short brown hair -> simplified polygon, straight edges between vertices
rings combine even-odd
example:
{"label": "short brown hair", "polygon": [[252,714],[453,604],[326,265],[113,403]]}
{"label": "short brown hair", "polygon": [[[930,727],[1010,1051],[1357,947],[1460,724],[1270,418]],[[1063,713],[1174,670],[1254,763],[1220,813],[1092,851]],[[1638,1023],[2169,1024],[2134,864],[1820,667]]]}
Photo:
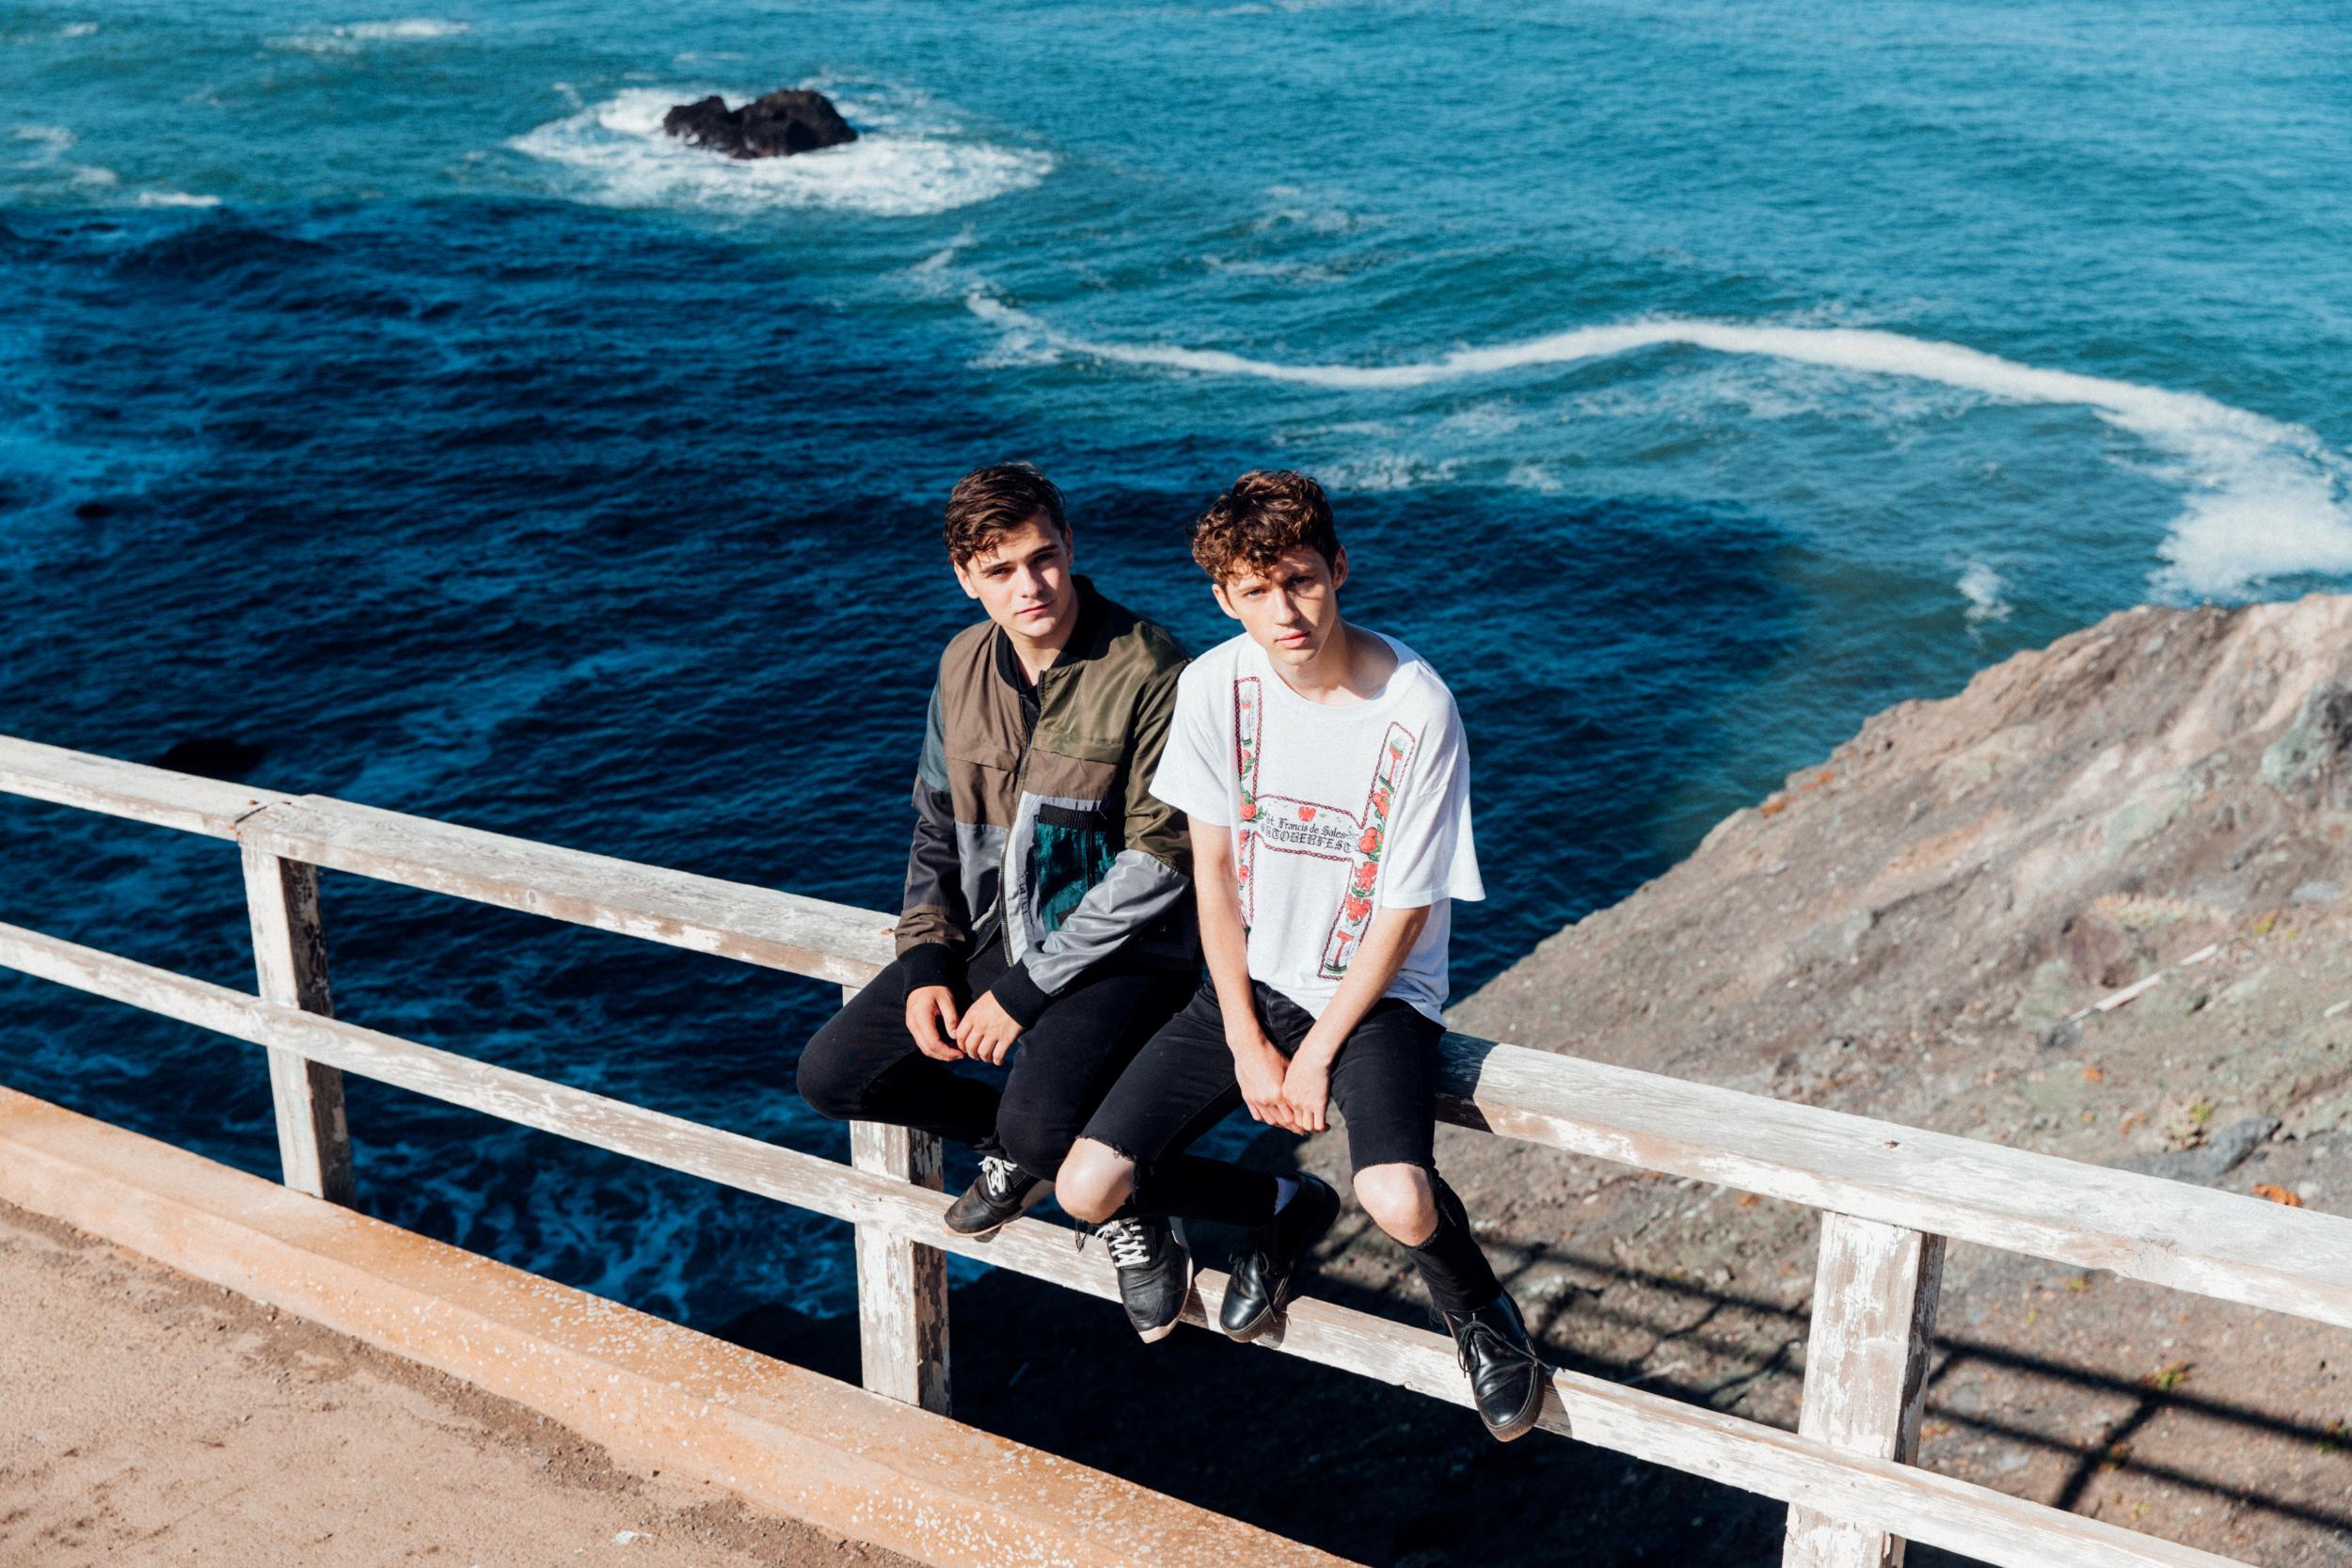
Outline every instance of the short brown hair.
{"label": "short brown hair", "polygon": [[1191,548],[1196,562],[1219,585],[1238,574],[1270,565],[1287,551],[1303,546],[1313,549],[1335,566],[1340,546],[1326,493],[1313,479],[1291,470],[1253,470],[1243,475],[1211,504],[1191,530]]}
{"label": "short brown hair", "polygon": [[1025,463],[1005,463],[977,468],[964,476],[953,488],[946,509],[945,538],[952,562],[960,567],[985,551],[1003,534],[1018,529],[1042,511],[1056,531],[1067,542],[1070,532],[1060,490],[1035,467]]}

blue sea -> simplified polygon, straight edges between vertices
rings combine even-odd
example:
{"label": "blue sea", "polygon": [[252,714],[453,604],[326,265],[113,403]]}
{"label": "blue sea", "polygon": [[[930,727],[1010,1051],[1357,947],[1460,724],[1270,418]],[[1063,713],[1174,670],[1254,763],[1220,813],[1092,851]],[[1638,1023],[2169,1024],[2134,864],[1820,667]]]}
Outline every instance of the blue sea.
{"label": "blue sea", "polygon": [[[420,1],[421,12],[331,0],[0,3],[0,733],[147,762],[189,740],[238,742],[244,778],[873,907],[893,903],[910,820],[905,800],[934,647],[972,614],[943,565],[937,517],[948,483],[981,461],[1034,459],[1071,492],[1081,566],[1200,647],[1225,635],[1182,527],[1238,470],[1296,466],[1329,486],[1355,564],[1350,613],[1415,645],[1454,684],[1470,729],[1489,902],[1457,916],[1457,994],[1570,920],[1622,897],[1886,704],[1955,691],[1976,669],[2137,602],[2243,601],[2352,585],[2352,32],[2341,5],[2161,3],[1000,5]],[[343,1017],[807,1149],[843,1148],[788,1093],[794,1053],[832,1000],[816,983],[330,875],[325,908]],[[359,1082],[350,1107],[365,1206],[391,1220],[704,1327],[768,1303],[838,1313],[853,1293],[839,1227]],[[0,918],[234,985],[252,984],[235,857],[220,843],[0,800]],[[262,1172],[275,1164],[260,1053],[24,979],[0,975],[0,1081]],[[863,134],[846,150],[742,165],[663,138],[670,103],[818,87]]]}

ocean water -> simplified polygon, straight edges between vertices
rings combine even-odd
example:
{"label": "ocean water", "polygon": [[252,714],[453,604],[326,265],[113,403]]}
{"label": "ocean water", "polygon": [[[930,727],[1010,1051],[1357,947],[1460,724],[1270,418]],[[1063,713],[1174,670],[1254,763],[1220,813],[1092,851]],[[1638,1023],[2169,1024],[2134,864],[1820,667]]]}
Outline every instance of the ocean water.
{"label": "ocean water", "polygon": [[[877,907],[893,901],[909,819],[903,803],[932,649],[967,617],[935,541],[946,486],[979,461],[1033,458],[1070,489],[1084,567],[1199,645],[1224,635],[1181,527],[1237,470],[1294,465],[1329,485],[1357,566],[1351,611],[1420,647],[1455,685],[1470,727],[1490,901],[1456,919],[1459,989],[1670,864],[1716,821],[1899,699],[1951,692],[1977,668],[2135,602],[2232,601],[2352,585],[2352,35],[2338,6],[2288,4],[1362,5],[458,4],[0,3],[0,732],[142,761],[200,737],[256,748],[249,779]],[[809,1149],[841,1149],[788,1094],[793,1054],[829,1003],[817,984],[333,876],[326,903],[340,1010],[357,1021]],[[395,1221],[711,1327],[764,1302],[838,1312],[852,1296],[843,1233],[829,1224],[357,1082],[350,1101],[365,1205]],[[236,985],[251,982],[234,857],[219,844],[0,800],[0,917]],[[274,1161],[259,1054],[26,980],[0,976],[0,1080],[263,1172]],[[833,94],[865,139],[791,162],[739,165],[663,140],[668,103],[792,84]]]}

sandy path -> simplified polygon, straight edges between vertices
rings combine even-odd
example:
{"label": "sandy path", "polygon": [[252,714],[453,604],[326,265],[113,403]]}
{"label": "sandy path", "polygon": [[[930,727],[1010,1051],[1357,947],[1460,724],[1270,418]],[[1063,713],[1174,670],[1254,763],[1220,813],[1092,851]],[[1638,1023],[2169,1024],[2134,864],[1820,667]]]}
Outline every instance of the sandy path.
{"label": "sandy path", "polygon": [[903,1564],[907,1560],[749,1508],[718,1487],[619,1466],[598,1447],[517,1405],[0,1203],[0,1568],[364,1568],[411,1563],[483,1568],[611,1563],[615,1568],[747,1568]]}

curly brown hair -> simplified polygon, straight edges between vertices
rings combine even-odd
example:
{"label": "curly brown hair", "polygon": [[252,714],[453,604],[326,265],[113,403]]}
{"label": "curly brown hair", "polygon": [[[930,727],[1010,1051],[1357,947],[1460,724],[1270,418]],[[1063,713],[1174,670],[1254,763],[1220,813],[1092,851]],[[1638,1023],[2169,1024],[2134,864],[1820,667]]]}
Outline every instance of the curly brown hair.
{"label": "curly brown hair", "polygon": [[1291,470],[1253,470],[1241,476],[1209,506],[1190,531],[1193,557],[1214,582],[1221,585],[1237,575],[1268,567],[1283,554],[1301,546],[1311,548],[1336,566],[1340,546],[1326,493],[1312,478]]}
{"label": "curly brown hair", "polygon": [[1002,534],[1020,528],[1041,512],[1066,543],[1070,536],[1062,493],[1033,465],[1016,462],[987,466],[967,473],[953,488],[946,509],[945,538],[952,561],[959,568],[990,548]]}

